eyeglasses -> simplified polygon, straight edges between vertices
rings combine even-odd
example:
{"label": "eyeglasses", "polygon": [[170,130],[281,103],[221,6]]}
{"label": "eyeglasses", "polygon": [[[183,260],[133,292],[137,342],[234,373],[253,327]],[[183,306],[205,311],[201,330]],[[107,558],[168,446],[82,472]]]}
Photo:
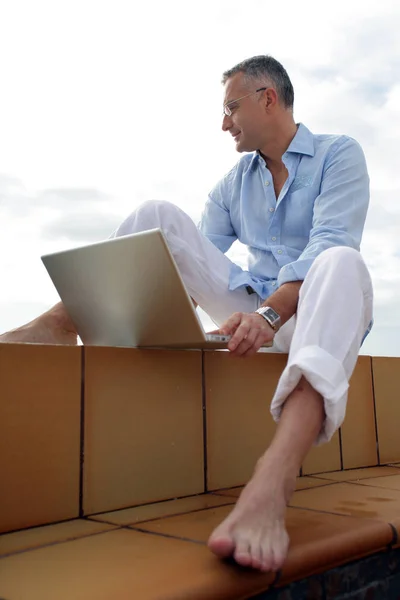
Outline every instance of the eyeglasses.
{"label": "eyeglasses", "polygon": [[223,114],[226,116],[230,116],[232,115],[232,111],[229,106],[240,100],[248,97],[258,92],[263,91],[267,89],[267,87],[262,87],[252,92],[243,96],[231,101],[223,106]]}

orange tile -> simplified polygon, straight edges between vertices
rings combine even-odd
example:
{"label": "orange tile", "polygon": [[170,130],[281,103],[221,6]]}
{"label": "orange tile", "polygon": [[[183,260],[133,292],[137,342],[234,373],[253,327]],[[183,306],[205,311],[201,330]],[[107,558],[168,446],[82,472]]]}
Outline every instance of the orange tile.
{"label": "orange tile", "polygon": [[[328,483],[326,479],[320,479],[316,477],[309,477],[306,476],[302,477],[298,477],[296,481],[296,490],[306,489],[323,485],[327,485]],[[239,497],[240,494],[244,487],[243,485],[239,487],[214,491],[213,494],[218,495],[228,496],[235,497]]]}
{"label": "orange tile", "polygon": [[0,414],[0,476],[2,492],[0,496],[0,533],[77,517],[79,513],[80,418],[81,390],[81,348],[75,347],[23,344],[0,344],[0,371],[1,391]]}
{"label": "orange tile", "polygon": [[339,470],[341,466],[339,435],[337,431],[330,441],[326,444],[318,446],[314,446],[309,453],[304,462],[302,470],[304,476],[305,475],[318,474],[322,472]]}
{"label": "orange tile", "polygon": [[365,468],[325,473],[321,473],[317,476],[322,479],[326,479],[334,481],[356,481],[369,478],[373,478],[384,477],[390,475],[395,475],[399,473],[399,470],[393,467],[378,466],[380,467]]}
{"label": "orange tile", "polygon": [[351,483],[337,483],[312,489],[295,492],[290,502],[290,506],[299,507],[362,518],[389,521],[393,521],[400,513],[400,491],[389,489],[384,489]]}
{"label": "orange tile", "polygon": [[[328,514],[319,513],[314,511],[288,508],[287,513],[287,527],[291,542],[288,559],[283,568],[282,576],[279,582],[280,587],[291,581],[301,579],[373,553],[385,550],[393,539],[393,533],[390,527],[386,522]],[[299,493],[310,493],[315,492],[319,489],[328,491],[334,486],[329,486]]]}
{"label": "orange tile", "polygon": [[190,497],[140,506],[93,516],[89,518],[119,525],[129,525],[163,517],[199,510],[228,503],[231,499],[209,494],[205,494],[198,496]]}
{"label": "orange tile", "polygon": [[219,560],[203,545],[122,529],[8,557],[0,560],[0,597],[12,599],[47,600],[103,600],[107,599],[118,600],[185,600],[192,598],[198,600],[245,598],[267,589],[274,578],[272,574],[262,574],[237,568]]}
{"label": "orange tile", "polygon": [[345,420],[341,428],[342,454],[344,469],[378,465],[374,400],[373,396],[372,367],[371,356],[360,356],[350,382],[348,400]]}
{"label": "orange tile", "polygon": [[280,375],[287,361],[287,355],[271,353],[261,353],[248,360],[236,358],[225,352],[205,352],[205,379],[207,411],[207,425],[208,489],[212,490],[244,484],[250,477],[260,456],[264,453],[273,437],[276,427],[270,414],[270,403]]}
{"label": "orange tile", "polygon": [[[322,513],[294,508],[288,508],[286,522],[289,535],[291,541],[288,558],[283,571],[284,580],[299,578],[334,566],[384,548],[392,541],[393,536],[390,526],[383,522]],[[150,522],[142,525],[144,530],[205,543],[217,525],[229,514],[231,507],[225,506]]]}
{"label": "orange tile", "polygon": [[55,544],[109,530],[115,528],[111,525],[81,519],[77,519],[71,521],[29,529],[7,534],[0,535],[0,557],[6,555],[15,553],[43,546]]}
{"label": "orange tile", "polygon": [[119,509],[139,504],[200,493],[204,491],[203,451],[202,370],[202,357],[199,351],[142,350],[121,348],[86,347],[85,352],[85,452],[84,475],[84,513],[88,514]]}
{"label": "orange tile", "polygon": [[373,357],[372,362],[373,368],[374,386],[375,404],[378,434],[379,456],[381,464],[396,462],[400,460],[400,441],[399,433],[400,411],[400,405],[396,400],[397,391],[400,385],[400,358]]}

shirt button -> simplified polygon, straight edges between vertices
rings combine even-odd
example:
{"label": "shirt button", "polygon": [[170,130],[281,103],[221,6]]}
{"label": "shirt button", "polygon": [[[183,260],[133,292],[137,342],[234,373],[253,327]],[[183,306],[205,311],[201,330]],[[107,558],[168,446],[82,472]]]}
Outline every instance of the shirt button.
{"label": "shirt button", "polygon": [[276,241],[277,238],[275,236],[271,238],[273,240],[271,241]]}
{"label": "shirt button", "polygon": [[280,249],[276,252],[278,252],[278,254],[282,254],[282,250]]}
{"label": "shirt button", "polygon": [[270,183],[267,179],[267,181],[265,181],[265,185],[268,186],[270,185]]}
{"label": "shirt button", "polygon": [[272,286],[276,286],[276,282],[274,280],[272,283]]}
{"label": "shirt button", "polygon": [[272,212],[270,213],[274,212],[274,208],[272,206],[270,209],[269,207],[269,212]]}

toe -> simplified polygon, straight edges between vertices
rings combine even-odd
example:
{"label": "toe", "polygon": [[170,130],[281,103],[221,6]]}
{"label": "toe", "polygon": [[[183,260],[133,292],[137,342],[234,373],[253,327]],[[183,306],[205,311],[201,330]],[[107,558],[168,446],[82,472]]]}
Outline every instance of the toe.
{"label": "toe", "polygon": [[279,570],[283,565],[287,555],[288,551],[289,543],[289,539],[287,533],[285,529],[283,529],[279,540],[274,547],[273,552],[273,570]]}
{"label": "toe", "polygon": [[252,539],[250,547],[251,563],[252,568],[259,570],[262,570],[263,560],[262,545],[262,541],[260,535],[257,535]]}
{"label": "toe", "polygon": [[222,558],[226,558],[232,556],[235,549],[235,542],[232,536],[227,528],[225,529],[219,528],[213,532],[208,541],[208,546],[211,551],[218,556]]}
{"label": "toe", "polygon": [[265,535],[263,542],[261,546],[262,550],[262,558],[261,560],[262,564],[261,569],[264,571],[277,571],[282,567],[287,555],[289,539],[283,524],[278,531],[271,531],[269,535]]}
{"label": "toe", "polygon": [[235,549],[234,554],[234,558],[236,562],[242,566],[246,567],[251,566],[252,562],[252,558],[250,552],[250,547],[249,542],[247,538],[243,538],[238,540],[237,540]]}
{"label": "toe", "polygon": [[273,571],[273,554],[269,538],[263,540],[261,547],[261,565],[260,569],[264,572]]}

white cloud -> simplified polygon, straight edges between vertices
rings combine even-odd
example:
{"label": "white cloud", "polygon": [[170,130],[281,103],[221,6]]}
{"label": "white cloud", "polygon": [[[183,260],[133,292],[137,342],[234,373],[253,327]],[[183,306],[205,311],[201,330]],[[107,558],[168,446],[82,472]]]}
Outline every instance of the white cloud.
{"label": "white cloud", "polygon": [[[263,0],[208,0],[198,4],[173,0],[135,4],[128,0],[70,0],[67,4],[50,0],[15,0],[0,5],[0,57],[0,79],[2,86],[0,121],[0,189],[2,305],[0,329],[14,326],[58,299],[39,259],[40,254],[107,235],[119,220],[146,199],[161,198],[175,202],[197,221],[210,188],[238,160],[230,139],[220,131],[222,94],[221,73],[241,59],[259,53],[272,53],[285,64],[296,88],[295,116],[316,132],[342,132],[356,137],[365,150],[371,177],[371,206],[362,249],[375,282],[376,326],[365,346],[378,353],[400,353],[400,343],[392,332],[400,329],[400,238],[400,174],[397,145],[400,134],[400,37],[400,6],[396,0],[338,0],[331,5],[315,0],[268,3]],[[237,246],[231,251],[238,261],[245,262],[244,249]]]}

